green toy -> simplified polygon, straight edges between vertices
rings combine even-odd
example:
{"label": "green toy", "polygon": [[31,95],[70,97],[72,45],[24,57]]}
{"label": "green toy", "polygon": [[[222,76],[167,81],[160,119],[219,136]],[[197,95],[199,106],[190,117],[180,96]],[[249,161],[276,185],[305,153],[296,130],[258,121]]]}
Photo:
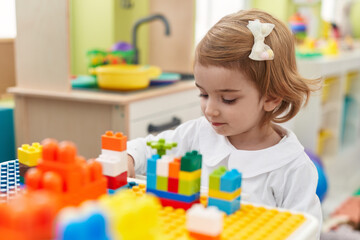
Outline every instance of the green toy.
{"label": "green toy", "polygon": [[147,142],[147,145],[154,149],[157,149],[157,153],[160,157],[166,154],[166,150],[168,150],[172,149],[172,148],[177,146],[177,143],[173,142],[171,143],[167,143],[166,144],[165,139],[160,139],[157,141],[151,141]]}

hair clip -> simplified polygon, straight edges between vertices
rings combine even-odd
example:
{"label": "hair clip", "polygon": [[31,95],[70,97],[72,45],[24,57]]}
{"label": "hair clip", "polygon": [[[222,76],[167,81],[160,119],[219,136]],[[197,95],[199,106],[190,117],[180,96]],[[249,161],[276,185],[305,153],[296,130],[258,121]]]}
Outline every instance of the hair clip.
{"label": "hair clip", "polygon": [[250,59],[258,61],[273,60],[274,58],[274,54],[272,50],[269,46],[264,43],[265,37],[269,35],[275,26],[274,24],[268,23],[262,23],[257,19],[254,21],[249,21],[247,27],[252,33],[254,37],[254,44],[252,48],[251,54],[249,56]]}

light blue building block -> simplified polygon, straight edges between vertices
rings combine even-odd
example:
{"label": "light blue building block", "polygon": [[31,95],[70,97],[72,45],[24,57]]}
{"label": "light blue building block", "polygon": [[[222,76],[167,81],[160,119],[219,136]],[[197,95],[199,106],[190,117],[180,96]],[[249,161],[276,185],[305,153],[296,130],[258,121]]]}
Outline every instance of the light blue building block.
{"label": "light blue building block", "polygon": [[208,199],[208,206],[215,206],[220,210],[224,212],[229,215],[235,212],[240,209],[240,195],[239,197],[235,199],[232,201],[228,201],[210,197]]}
{"label": "light blue building block", "polygon": [[232,170],[227,172],[223,175],[221,176],[220,183],[220,191],[229,192],[233,192],[235,191],[241,187],[241,182],[242,174],[237,171],[236,169],[232,169]]}
{"label": "light blue building block", "polygon": [[152,158],[147,159],[147,174],[155,174],[156,176],[156,168],[157,160],[160,158],[159,155],[156,154],[151,157]]}
{"label": "light blue building block", "polygon": [[147,175],[147,182],[146,187],[149,189],[156,189],[156,182],[157,176],[155,174],[149,173]]}

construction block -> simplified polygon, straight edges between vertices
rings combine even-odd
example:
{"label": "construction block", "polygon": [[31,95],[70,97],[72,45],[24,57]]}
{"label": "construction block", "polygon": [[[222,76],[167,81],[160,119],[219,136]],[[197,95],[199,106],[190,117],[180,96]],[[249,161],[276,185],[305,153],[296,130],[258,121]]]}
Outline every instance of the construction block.
{"label": "construction block", "polygon": [[223,221],[224,217],[222,212],[215,207],[210,207],[206,208],[200,204],[194,204],[186,213],[186,227],[189,233],[194,233],[195,235],[200,234],[200,235],[209,237],[209,239],[219,239],[221,234],[223,230]]}
{"label": "construction block", "polygon": [[117,176],[124,172],[127,172],[128,170],[128,165],[127,158],[120,158],[116,160],[114,159],[109,159],[105,157],[103,156],[105,155],[101,155],[95,160],[98,162],[102,165],[102,172],[104,176],[116,177]]}
{"label": "construction block", "polygon": [[30,167],[36,166],[38,163],[38,161],[41,157],[42,151],[42,147],[38,142],[34,142],[31,146],[28,144],[23,144],[22,146],[18,148],[18,157],[19,163],[21,163]]}
{"label": "construction block", "polygon": [[108,221],[104,213],[100,208],[98,204],[91,202],[87,202],[86,204],[82,205],[78,208],[73,208],[68,207],[61,210],[57,219],[57,235],[55,239],[60,240],[80,239],[93,240],[107,240],[111,239],[109,235],[109,226]]}
{"label": "construction block", "polygon": [[202,240],[219,240],[221,239],[221,235],[215,236],[209,236],[205,234],[202,234],[194,232],[189,231],[188,234],[189,232],[189,236],[191,239]]}
{"label": "construction block", "polygon": [[35,191],[33,192],[27,192],[18,196],[5,204],[0,204],[0,211],[1,215],[0,220],[0,231],[4,228],[11,232],[20,233],[16,238],[11,238],[1,235],[1,239],[25,240],[50,239],[55,239],[54,232],[55,219],[60,209],[58,198],[54,194],[44,191]]}
{"label": "construction block", "polygon": [[169,177],[174,178],[179,178],[180,166],[181,159],[179,158],[174,158],[174,160],[169,163]]}
{"label": "construction block", "polygon": [[221,177],[225,174],[227,170],[226,167],[222,166],[221,166],[220,167],[212,172],[209,177],[209,189],[211,189],[215,190],[220,191],[220,183]]}
{"label": "construction block", "polygon": [[160,156],[156,154],[151,157],[152,158],[147,159],[147,174],[152,173],[150,174],[154,174],[156,175],[157,160],[161,157]]}
{"label": "construction block", "polygon": [[117,151],[102,149],[99,157],[108,159],[109,160],[118,161],[116,160],[123,159],[127,159],[127,154],[126,150],[124,151]]}
{"label": "construction block", "polygon": [[168,180],[168,191],[174,193],[178,193],[179,185],[179,180],[180,179],[176,178],[169,177]]}
{"label": "construction block", "polygon": [[169,163],[171,162],[167,160],[169,159],[160,158],[162,159],[157,160],[156,170],[156,174],[157,176],[168,177],[169,171]]}
{"label": "construction block", "polygon": [[191,196],[190,195],[196,194],[194,193],[200,192],[200,178],[190,181],[179,179],[179,191],[178,189],[179,194]]}
{"label": "construction block", "polygon": [[179,201],[171,199],[165,198],[159,198],[160,202],[161,202],[162,206],[170,206],[176,209],[179,208],[186,210],[187,210],[193,206],[195,204],[196,204],[200,203],[199,199],[194,200],[196,201],[191,202],[187,202]]}
{"label": "construction block", "polygon": [[220,191],[230,192],[234,192],[235,191],[241,187],[241,182],[242,174],[237,171],[236,169],[232,169],[231,171],[227,171],[224,175],[221,176],[220,183]]}
{"label": "construction block", "polygon": [[190,181],[192,180],[199,179],[201,176],[201,169],[197,170],[192,172],[180,171],[179,175],[179,179],[182,180]]}
{"label": "construction block", "polygon": [[0,165],[0,203],[2,202],[6,202],[14,198],[20,191],[20,184],[19,165],[18,160],[10,160],[12,161],[1,162]]}
{"label": "construction block", "polygon": [[146,192],[148,193],[152,193],[161,198],[164,198],[178,201],[190,203],[195,201],[195,200],[199,199],[200,195],[200,193],[199,192],[190,196],[178,194],[170,192],[165,191],[161,191],[153,189],[148,189],[147,187]]}
{"label": "construction block", "polygon": [[167,177],[159,176],[157,174],[156,183],[156,190],[164,191],[168,191],[168,179]]}
{"label": "construction block", "polygon": [[149,173],[147,175],[147,181],[146,179],[147,185],[146,183],[147,187],[147,188],[152,189],[156,189],[156,184],[157,180],[156,182],[157,176],[155,174]]}
{"label": "construction block", "polygon": [[112,224],[109,224],[110,227],[109,232],[112,234],[111,239],[134,240],[139,239],[154,239],[164,239],[159,236],[161,234],[160,221],[159,217],[161,208],[159,200],[155,197],[146,194],[140,197],[139,197],[131,191],[120,191],[111,196],[106,196],[100,199],[99,203],[104,210],[108,213],[108,221]]}
{"label": "construction block", "polygon": [[105,176],[107,179],[107,188],[110,189],[115,190],[127,184],[127,172],[124,172],[115,177],[111,176]]}
{"label": "construction block", "polygon": [[166,154],[166,150],[168,150],[172,149],[172,148],[177,146],[177,143],[173,142],[167,143],[166,144],[165,139],[160,139],[157,141],[151,141],[147,142],[147,145],[154,149],[157,149],[157,153],[160,157]]}
{"label": "construction block", "polygon": [[127,148],[126,143],[127,145],[127,137],[120,132],[115,133],[115,135],[112,131],[108,131],[101,137],[102,143],[102,149],[117,151],[125,151]]}
{"label": "construction block", "polygon": [[241,188],[238,189],[231,193],[229,192],[225,192],[212,189],[209,189],[208,192],[208,196],[211,197],[220,199],[224,200],[231,201],[239,197],[241,193]]}
{"label": "construction block", "polygon": [[193,152],[187,152],[181,159],[181,163],[180,170],[183,171],[191,172],[201,169],[202,163],[202,155],[200,154],[196,151],[191,151]]}
{"label": "construction block", "polygon": [[45,139],[42,143],[43,149],[42,154],[42,158],[39,162],[36,168],[32,168],[27,171],[25,178],[28,191],[35,191],[42,189],[50,191],[59,196],[62,206],[77,205],[86,200],[95,199],[107,192],[107,181],[102,172],[102,167],[100,163],[92,160],[87,161],[83,158],[76,155],[76,148],[74,144],[70,142],[61,142],[59,145],[56,140],[50,139]]}
{"label": "construction block", "polygon": [[209,197],[208,200],[208,206],[215,206],[220,210],[228,214],[229,215],[235,212],[240,209],[240,197],[237,198],[232,201],[229,201],[215,198]]}

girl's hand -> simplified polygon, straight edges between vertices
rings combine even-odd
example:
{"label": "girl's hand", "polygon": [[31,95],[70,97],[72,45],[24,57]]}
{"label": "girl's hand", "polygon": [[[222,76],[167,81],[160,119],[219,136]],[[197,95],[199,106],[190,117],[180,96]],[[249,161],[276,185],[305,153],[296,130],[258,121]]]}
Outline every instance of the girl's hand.
{"label": "girl's hand", "polygon": [[128,154],[127,156],[129,157],[127,157],[128,163],[128,177],[134,178],[135,177],[135,173],[134,164],[135,166],[134,160],[132,156]]}

